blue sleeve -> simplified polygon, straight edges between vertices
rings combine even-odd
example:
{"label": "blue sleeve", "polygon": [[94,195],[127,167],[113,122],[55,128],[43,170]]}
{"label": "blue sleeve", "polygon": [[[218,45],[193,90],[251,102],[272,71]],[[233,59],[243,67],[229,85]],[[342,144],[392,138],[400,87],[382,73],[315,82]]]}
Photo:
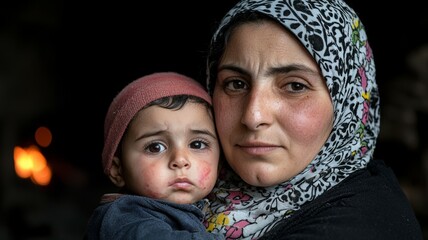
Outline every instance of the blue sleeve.
{"label": "blue sleeve", "polygon": [[206,231],[200,219],[191,212],[173,207],[164,203],[135,201],[135,199],[131,199],[123,198],[116,201],[108,206],[101,220],[99,233],[100,239],[110,239],[114,240],[125,239],[132,239],[157,240],[162,239],[185,240],[195,239],[196,240],[220,240],[225,238],[223,236],[210,233]]}

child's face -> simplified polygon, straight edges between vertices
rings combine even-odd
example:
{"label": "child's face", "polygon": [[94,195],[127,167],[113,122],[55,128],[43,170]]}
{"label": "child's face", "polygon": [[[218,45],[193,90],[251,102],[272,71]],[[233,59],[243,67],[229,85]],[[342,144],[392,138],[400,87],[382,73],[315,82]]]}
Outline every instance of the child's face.
{"label": "child's face", "polygon": [[124,137],[122,146],[121,173],[125,183],[125,188],[136,194],[177,203],[192,203],[205,197],[212,189],[216,181],[219,156],[219,146],[213,121],[205,106],[188,101],[180,110],[171,110],[156,106],[149,107],[140,111],[130,125],[127,133]]}

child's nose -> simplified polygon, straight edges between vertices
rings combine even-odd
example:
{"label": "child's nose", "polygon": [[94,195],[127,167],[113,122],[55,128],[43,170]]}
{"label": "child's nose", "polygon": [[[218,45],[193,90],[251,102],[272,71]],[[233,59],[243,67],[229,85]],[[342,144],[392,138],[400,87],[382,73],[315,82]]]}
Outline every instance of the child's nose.
{"label": "child's nose", "polygon": [[177,150],[173,155],[170,162],[169,167],[173,169],[180,168],[188,168],[192,165],[191,164],[188,158],[188,154],[184,151]]}

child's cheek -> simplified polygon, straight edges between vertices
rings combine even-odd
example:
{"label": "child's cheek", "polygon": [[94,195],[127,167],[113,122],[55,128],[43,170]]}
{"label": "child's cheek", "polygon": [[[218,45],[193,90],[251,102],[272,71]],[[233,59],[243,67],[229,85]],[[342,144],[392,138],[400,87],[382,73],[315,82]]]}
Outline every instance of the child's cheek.
{"label": "child's cheek", "polygon": [[207,188],[207,187],[212,185],[211,183],[213,178],[212,173],[212,171],[211,166],[207,166],[209,165],[202,167],[200,170],[199,180],[199,184],[201,187],[202,188]]}

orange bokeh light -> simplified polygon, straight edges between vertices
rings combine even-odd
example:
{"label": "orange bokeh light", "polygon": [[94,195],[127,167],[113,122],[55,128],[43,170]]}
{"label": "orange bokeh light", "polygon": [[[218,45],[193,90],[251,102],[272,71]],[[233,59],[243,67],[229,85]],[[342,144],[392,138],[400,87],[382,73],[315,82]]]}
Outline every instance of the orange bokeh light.
{"label": "orange bokeh light", "polygon": [[18,176],[22,178],[27,178],[31,177],[31,180],[36,184],[44,186],[49,184],[52,176],[51,170],[47,163],[46,159],[40,151],[36,146],[31,146],[27,148],[24,148],[17,146],[14,149],[14,160],[15,170]]}
{"label": "orange bokeh light", "polygon": [[52,140],[52,134],[48,127],[44,127],[43,126],[38,128],[37,129],[34,136],[37,143],[39,145],[43,147],[48,147],[50,144]]}

